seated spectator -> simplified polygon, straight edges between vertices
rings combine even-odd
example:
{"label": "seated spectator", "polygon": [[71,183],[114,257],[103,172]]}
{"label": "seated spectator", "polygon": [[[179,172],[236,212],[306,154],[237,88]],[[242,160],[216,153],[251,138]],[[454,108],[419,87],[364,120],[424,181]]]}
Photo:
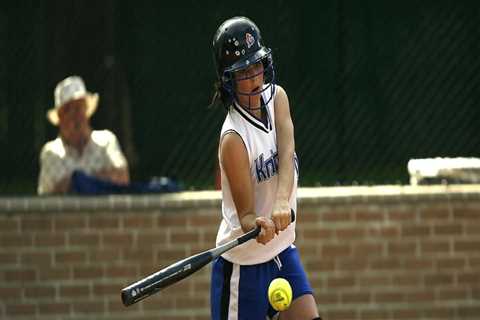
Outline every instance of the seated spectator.
{"label": "seated spectator", "polygon": [[72,190],[71,185],[72,172],[79,170],[90,176],[119,185],[129,185],[128,165],[125,157],[121,150],[116,136],[110,130],[92,130],[90,123],[90,118],[96,110],[99,98],[98,94],[88,92],[82,79],[77,76],[71,76],[58,83],[54,92],[55,106],[47,112],[47,119],[55,126],[59,126],[59,136],[55,139],[46,143],[41,150],[40,159],[40,170],[38,188],[38,194],[51,194],[66,193]]}

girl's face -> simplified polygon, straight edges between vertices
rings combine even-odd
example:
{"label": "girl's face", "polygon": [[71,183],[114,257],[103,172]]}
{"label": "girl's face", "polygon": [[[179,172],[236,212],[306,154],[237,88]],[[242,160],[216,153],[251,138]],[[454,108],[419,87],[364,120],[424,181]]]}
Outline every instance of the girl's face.
{"label": "girl's face", "polygon": [[252,108],[256,108],[260,107],[261,99],[260,101],[261,95],[260,94],[262,90],[264,82],[264,68],[262,62],[258,62],[258,63],[251,65],[245,69],[237,71],[234,76],[236,85],[237,97],[239,101],[242,106],[246,106]]}

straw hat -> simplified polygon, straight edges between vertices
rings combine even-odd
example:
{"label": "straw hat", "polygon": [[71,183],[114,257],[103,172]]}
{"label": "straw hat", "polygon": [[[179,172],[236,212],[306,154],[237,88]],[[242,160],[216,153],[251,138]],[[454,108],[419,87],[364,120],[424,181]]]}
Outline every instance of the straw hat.
{"label": "straw hat", "polygon": [[78,99],[85,98],[87,107],[86,112],[87,117],[91,117],[91,116],[96,110],[98,102],[99,97],[98,93],[91,93],[87,91],[84,82],[81,77],[77,76],[70,76],[58,83],[55,89],[54,94],[55,106],[47,112],[47,118],[53,125],[57,126],[59,122],[58,110],[69,101]]}

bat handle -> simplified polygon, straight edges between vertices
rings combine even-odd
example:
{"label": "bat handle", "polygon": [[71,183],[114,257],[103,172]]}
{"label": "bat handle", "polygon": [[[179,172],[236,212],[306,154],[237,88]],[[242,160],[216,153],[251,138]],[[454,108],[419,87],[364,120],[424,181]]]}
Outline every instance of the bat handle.
{"label": "bat handle", "polygon": [[[261,228],[262,227],[258,226],[256,228],[246,233],[238,238],[238,244],[241,244],[249,240],[253,239],[257,237],[261,230]],[[295,220],[295,213],[293,209],[291,209],[291,222],[294,222]]]}

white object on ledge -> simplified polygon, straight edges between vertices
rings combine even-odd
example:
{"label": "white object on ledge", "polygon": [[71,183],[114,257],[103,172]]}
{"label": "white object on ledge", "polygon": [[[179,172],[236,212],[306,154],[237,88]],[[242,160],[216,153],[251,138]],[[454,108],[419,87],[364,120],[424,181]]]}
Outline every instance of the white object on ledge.
{"label": "white object on ledge", "polygon": [[430,178],[444,179],[448,181],[448,179],[459,181],[463,183],[480,183],[480,159],[471,157],[469,158],[464,157],[446,158],[436,157],[438,158],[410,159],[407,166],[410,177],[410,185],[416,185],[420,184],[422,180]]}

